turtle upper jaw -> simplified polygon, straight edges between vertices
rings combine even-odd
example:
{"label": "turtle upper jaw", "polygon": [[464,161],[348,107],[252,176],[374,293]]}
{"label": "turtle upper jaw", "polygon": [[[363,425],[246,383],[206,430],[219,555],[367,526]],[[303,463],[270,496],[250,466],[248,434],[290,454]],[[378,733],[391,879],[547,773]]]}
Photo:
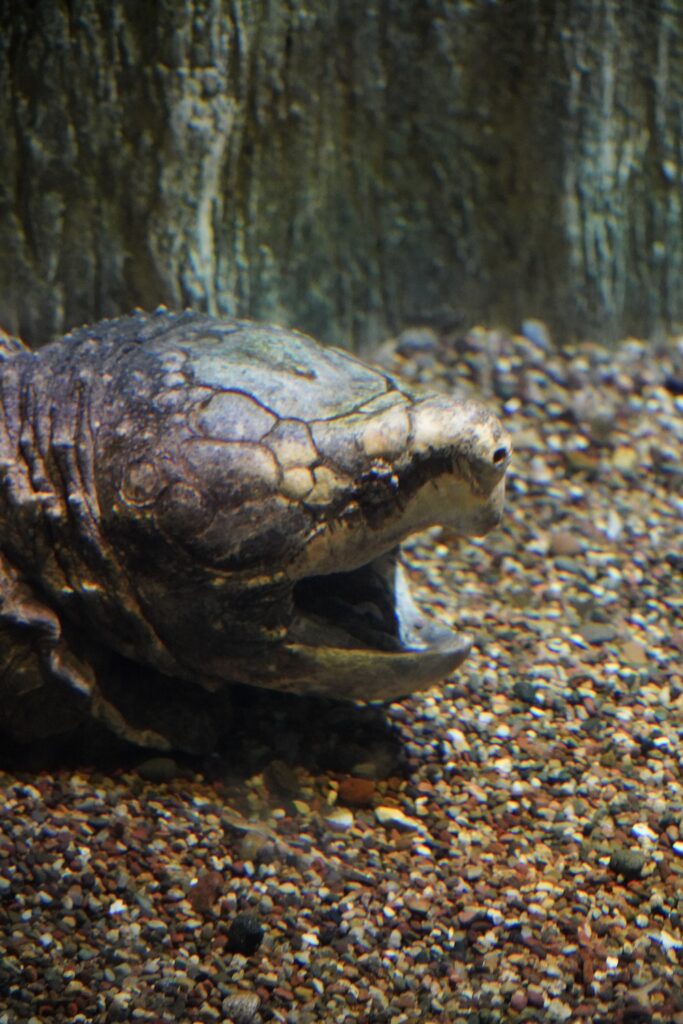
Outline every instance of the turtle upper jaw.
{"label": "turtle upper jaw", "polygon": [[506,472],[511,458],[511,441],[498,420],[476,402],[454,402],[442,396],[434,396],[417,403],[412,412],[413,435],[402,451],[393,458],[366,462],[348,477],[350,482],[337,507],[331,504],[329,514],[324,514],[287,570],[292,579],[336,573],[341,568],[348,570],[367,564],[414,533],[434,525],[446,525],[462,536],[482,536],[499,524],[503,511]]}

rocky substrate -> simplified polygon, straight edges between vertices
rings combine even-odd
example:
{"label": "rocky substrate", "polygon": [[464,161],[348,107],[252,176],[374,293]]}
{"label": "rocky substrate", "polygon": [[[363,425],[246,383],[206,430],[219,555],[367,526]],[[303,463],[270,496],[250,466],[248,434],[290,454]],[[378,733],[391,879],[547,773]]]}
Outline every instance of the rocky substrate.
{"label": "rocky substrate", "polygon": [[422,599],[446,619],[475,634],[476,649],[456,677],[442,687],[381,711],[237,691],[233,746],[201,764],[125,754],[125,760],[88,768],[95,755],[74,754],[71,765],[0,773],[0,1024],[147,1022],[151,1024],[316,1024],[320,1022],[499,1024],[535,1021],[611,1024],[683,1024],[683,345],[672,342],[657,349],[631,340],[611,350],[592,343],[557,352],[540,324],[529,323],[520,337],[480,330],[451,337],[410,330],[380,354],[384,362],[414,379],[484,394],[505,419],[516,445],[505,524],[484,541],[459,543],[438,528],[412,541],[405,553]]}

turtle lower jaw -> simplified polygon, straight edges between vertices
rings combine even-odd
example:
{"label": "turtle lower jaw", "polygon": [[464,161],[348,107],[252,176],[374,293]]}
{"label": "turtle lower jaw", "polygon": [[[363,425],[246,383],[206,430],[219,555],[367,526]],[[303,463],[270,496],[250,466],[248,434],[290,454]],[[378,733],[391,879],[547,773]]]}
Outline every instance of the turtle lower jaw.
{"label": "turtle lower jaw", "polygon": [[394,551],[349,572],[310,577],[299,581],[294,588],[295,616],[282,651],[279,686],[293,692],[326,694],[352,700],[385,702],[395,700],[438,683],[462,663],[471,649],[472,637],[456,633],[423,612],[413,599],[407,574]]}

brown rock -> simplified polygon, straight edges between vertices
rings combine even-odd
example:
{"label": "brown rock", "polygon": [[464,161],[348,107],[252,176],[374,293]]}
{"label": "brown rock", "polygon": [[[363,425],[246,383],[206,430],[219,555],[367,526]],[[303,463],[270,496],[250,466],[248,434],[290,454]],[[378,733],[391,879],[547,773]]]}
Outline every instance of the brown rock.
{"label": "brown rock", "polygon": [[562,556],[569,557],[581,554],[585,549],[585,543],[581,537],[572,531],[566,530],[554,532],[550,537],[549,548],[549,552],[553,557],[558,556]]}
{"label": "brown rock", "polygon": [[528,1002],[532,1007],[541,1008],[545,1005],[545,997],[543,991],[538,987],[534,986],[530,986],[527,993]]}
{"label": "brown rock", "polygon": [[512,994],[510,1001],[510,1006],[514,1011],[519,1012],[525,1009],[528,1005],[528,1001],[526,993],[523,990],[519,989]]}
{"label": "brown rock", "polygon": [[198,877],[197,883],[190,889],[189,900],[195,911],[202,914],[210,913],[220,893],[223,882],[222,875],[216,871],[202,871]]}
{"label": "brown rock", "polygon": [[565,457],[569,470],[575,472],[586,472],[590,474],[597,473],[600,468],[600,458],[598,453],[589,450],[571,449],[565,453]]}
{"label": "brown rock", "polygon": [[630,445],[618,445],[614,451],[612,458],[613,465],[618,471],[627,476],[633,473],[638,463],[638,454]]}
{"label": "brown rock", "polygon": [[647,656],[646,649],[638,642],[634,640],[626,640],[621,649],[621,653],[624,660],[627,664],[633,667],[641,667],[647,664]]}
{"label": "brown rock", "polygon": [[429,912],[431,904],[428,900],[423,897],[411,894],[410,894],[405,897],[405,906],[414,914],[421,916],[426,916]]}
{"label": "brown rock", "polygon": [[351,806],[362,807],[367,807],[371,805],[375,794],[375,785],[374,780],[356,777],[350,777],[343,780],[339,786],[339,798],[345,803]]}

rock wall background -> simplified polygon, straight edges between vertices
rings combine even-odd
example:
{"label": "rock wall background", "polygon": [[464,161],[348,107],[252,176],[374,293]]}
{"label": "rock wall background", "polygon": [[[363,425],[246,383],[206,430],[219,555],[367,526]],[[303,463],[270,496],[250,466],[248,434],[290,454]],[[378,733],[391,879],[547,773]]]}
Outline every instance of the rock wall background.
{"label": "rock wall background", "polygon": [[94,0],[0,0],[0,226],[0,323],[36,344],[79,322],[159,303],[270,318],[308,329],[322,338],[361,347],[416,321],[442,327],[481,321],[513,326],[528,315],[546,319],[556,337],[647,335],[678,329],[683,321],[683,18],[677,3],[604,0],[341,0],[325,4],[258,0],[202,0],[98,3]]}

